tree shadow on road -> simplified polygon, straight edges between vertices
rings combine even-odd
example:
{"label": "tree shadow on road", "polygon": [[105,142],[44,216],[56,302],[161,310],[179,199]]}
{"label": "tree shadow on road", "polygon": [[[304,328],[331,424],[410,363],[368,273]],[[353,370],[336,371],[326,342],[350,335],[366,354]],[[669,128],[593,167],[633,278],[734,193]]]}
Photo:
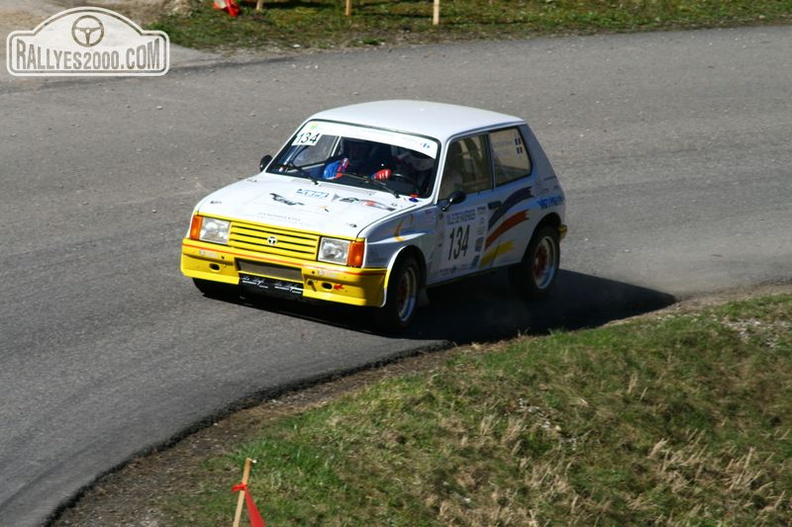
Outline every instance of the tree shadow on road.
{"label": "tree shadow on road", "polygon": [[[557,286],[548,299],[532,302],[523,301],[512,292],[505,272],[497,272],[431,289],[429,305],[419,309],[411,327],[403,333],[389,336],[404,339],[427,340],[443,340],[461,344],[499,340],[523,334],[542,334],[555,330],[572,330],[594,326],[663,308],[674,303],[675,299],[672,295],[647,288],[575,272],[561,270]],[[330,304],[320,305],[258,297],[240,299],[246,305],[287,316],[298,317],[351,330],[373,333],[370,312],[359,308]]]}

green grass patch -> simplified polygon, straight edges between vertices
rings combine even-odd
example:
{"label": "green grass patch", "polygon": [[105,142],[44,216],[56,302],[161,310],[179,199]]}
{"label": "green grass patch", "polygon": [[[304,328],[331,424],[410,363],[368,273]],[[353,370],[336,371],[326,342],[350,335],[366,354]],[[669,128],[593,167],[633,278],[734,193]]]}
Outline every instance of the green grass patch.
{"label": "green grass patch", "polygon": [[484,0],[445,0],[441,2],[441,24],[432,26],[432,2],[423,0],[355,0],[352,16],[344,16],[344,0],[286,0],[265,2],[263,11],[257,13],[254,2],[239,2],[242,9],[240,16],[233,18],[211,7],[211,1],[194,0],[185,13],[166,15],[149,28],[165,30],[173,43],[195,48],[254,48],[277,49],[298,47],[315,49],[439,42],[457,40],[523,38],[545,34],[636,31],[660,29],[727,26],[769,23],[788,23],[792,17],[792,0]]}
{"label": "green grass patch", "polygon": [[449,362],[431,371],[383,380],[316,409],[262,423],[256,438],[234,454],[206,462],[195,475],[192,494],[170,499],[167,525],[220,525],[232,515],[236,498],[230,493],[246,457],[257,458],[250,489],[269,525],[389,526],[494,525],[786,525],[792,513],[792,322],[792,295],[786,294],[727,304],[697,312],[674,312],[593,329],[460,349]]}

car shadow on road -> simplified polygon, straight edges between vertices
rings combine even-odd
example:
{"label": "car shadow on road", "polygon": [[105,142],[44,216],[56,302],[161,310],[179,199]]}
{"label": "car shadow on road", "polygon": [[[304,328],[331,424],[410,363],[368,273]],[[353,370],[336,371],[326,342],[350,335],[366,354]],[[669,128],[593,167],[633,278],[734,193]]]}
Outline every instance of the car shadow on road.
{"label": "car shadow on road", "polygon": [[676,298],[669,294],[639,286],[570,271],[561,271],[556,288],[547,299],[529,302],[517,297],[510,288],[506,273],[494,273],[477,279],[447,285],[430,292],[431,303],[419,313],[413,325],[405,336],[424,339],[447,339],[461,344],[479,341],[490,341],[513,337],[519,334],[543,334],[555,330],[571,330],[598,326],[608,322],[660,309],[674,303]]}
{"label": "car shadow on road", "polygon": [[[505,272],[495,272],[429,290],[430,304],[419,309],[410,328],[401,334],[391,336],[403,339],[450,341],[459,344],[500,340],[523,334],[543,334],[553,330],[572,330],[594,326],[663,308],[675,302],[675,298],[669,294],[643,287],[575,272],[561,270],[556,288],[547,299],[527,303],[512,292]],[[302,318],[355,331],[374,333],[371,317],[361,316],[360,308],[327,304],[319,305],[255,297],[241,300],[245,305],[284,315]]]}

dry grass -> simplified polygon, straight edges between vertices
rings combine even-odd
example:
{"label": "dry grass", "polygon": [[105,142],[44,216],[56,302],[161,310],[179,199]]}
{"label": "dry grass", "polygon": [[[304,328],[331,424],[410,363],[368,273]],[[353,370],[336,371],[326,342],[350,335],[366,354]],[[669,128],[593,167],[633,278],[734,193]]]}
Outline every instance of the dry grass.
{"label": "dry grass", "polygon": [[185,9],[183,1],[178,11],[162,16],[152,27],[166,31],[174,43],[191,47],[228,48],[255,48],[273,51],[409,44],[466,40],[524,38],[545,34],[639,31],[680,28],[717,27],[752,24],[787,23],[792,15],[792,0],[664,0],[660,1],[578,0],[458,0],[441,2],[441,24],[432,26],[432,2],[411,0],[355,0],[352,16],[344,16],[344,2],[336,0],[274,0],[265,2],[263,12],[255,12],[254,2],[238,2],[243,10],[239,17],[232,18],[211,8],[211,2],[191,0]]}
{"label": "dry grass", "polygon": [[785,490],[792,487],[789,428],[792,391],[784,381],[792,374],[789,327],[776,317],[792,315],[792,297],[758,304],[758,311],[745,318],[742,307],[729,307],[693,315],[675,315],[659,321],[632,323],[573,334],[563,334],[459,352],[459,357],[430,374],[403,377],[380,383],[328,406],[272,425],[238,454],[217,462],[224,467],[238,466],[245,455],[262,459],[257,490],[275,524],[378,525],[544,525],[548,524],[777,525],[790,515],[790,501]]}
{"label": "dry grass", "polygon": [[[786,526],[792,516],[792,407],[792,327],[792,295],[787,294],[638,319],[602,328],[456,350],[426,369],[404,368],[399,376],[356,383],[353,390],[299,412],[287,411],[250,415],[234,429],[237,439],[195,458],[166,496],[152,490],[152,499],[137,503],[137,512],[126,511],[127,525],[216,525],[228,522],[236,501],[229,489],[238,480],[245,457],[258,458],[250,487],[269,525],[516,526],[537,525]],[[74,511],[55,525],[97,525]],[[89,511],[108,511],[96,500]],[[129,495],[121,486],[115,494]]]}

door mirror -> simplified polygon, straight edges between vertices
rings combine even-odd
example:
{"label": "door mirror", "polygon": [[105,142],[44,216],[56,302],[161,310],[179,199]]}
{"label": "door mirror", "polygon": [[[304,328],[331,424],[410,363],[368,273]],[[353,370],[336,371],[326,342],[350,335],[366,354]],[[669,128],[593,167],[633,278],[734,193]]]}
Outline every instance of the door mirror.
{"label": "door mirror", "polygon": [[263,172],[266,167],[272,160],[272,156],[268,154],[264,156],[263,156],[260,161],[259,169]]}
{"label": "door mirror", "polygon": [[458,190],[451,193],[445,200],[441,201],[441,210],[445,213],[451,205],[458,204],[464,202],[466,198],[466,192]]}

